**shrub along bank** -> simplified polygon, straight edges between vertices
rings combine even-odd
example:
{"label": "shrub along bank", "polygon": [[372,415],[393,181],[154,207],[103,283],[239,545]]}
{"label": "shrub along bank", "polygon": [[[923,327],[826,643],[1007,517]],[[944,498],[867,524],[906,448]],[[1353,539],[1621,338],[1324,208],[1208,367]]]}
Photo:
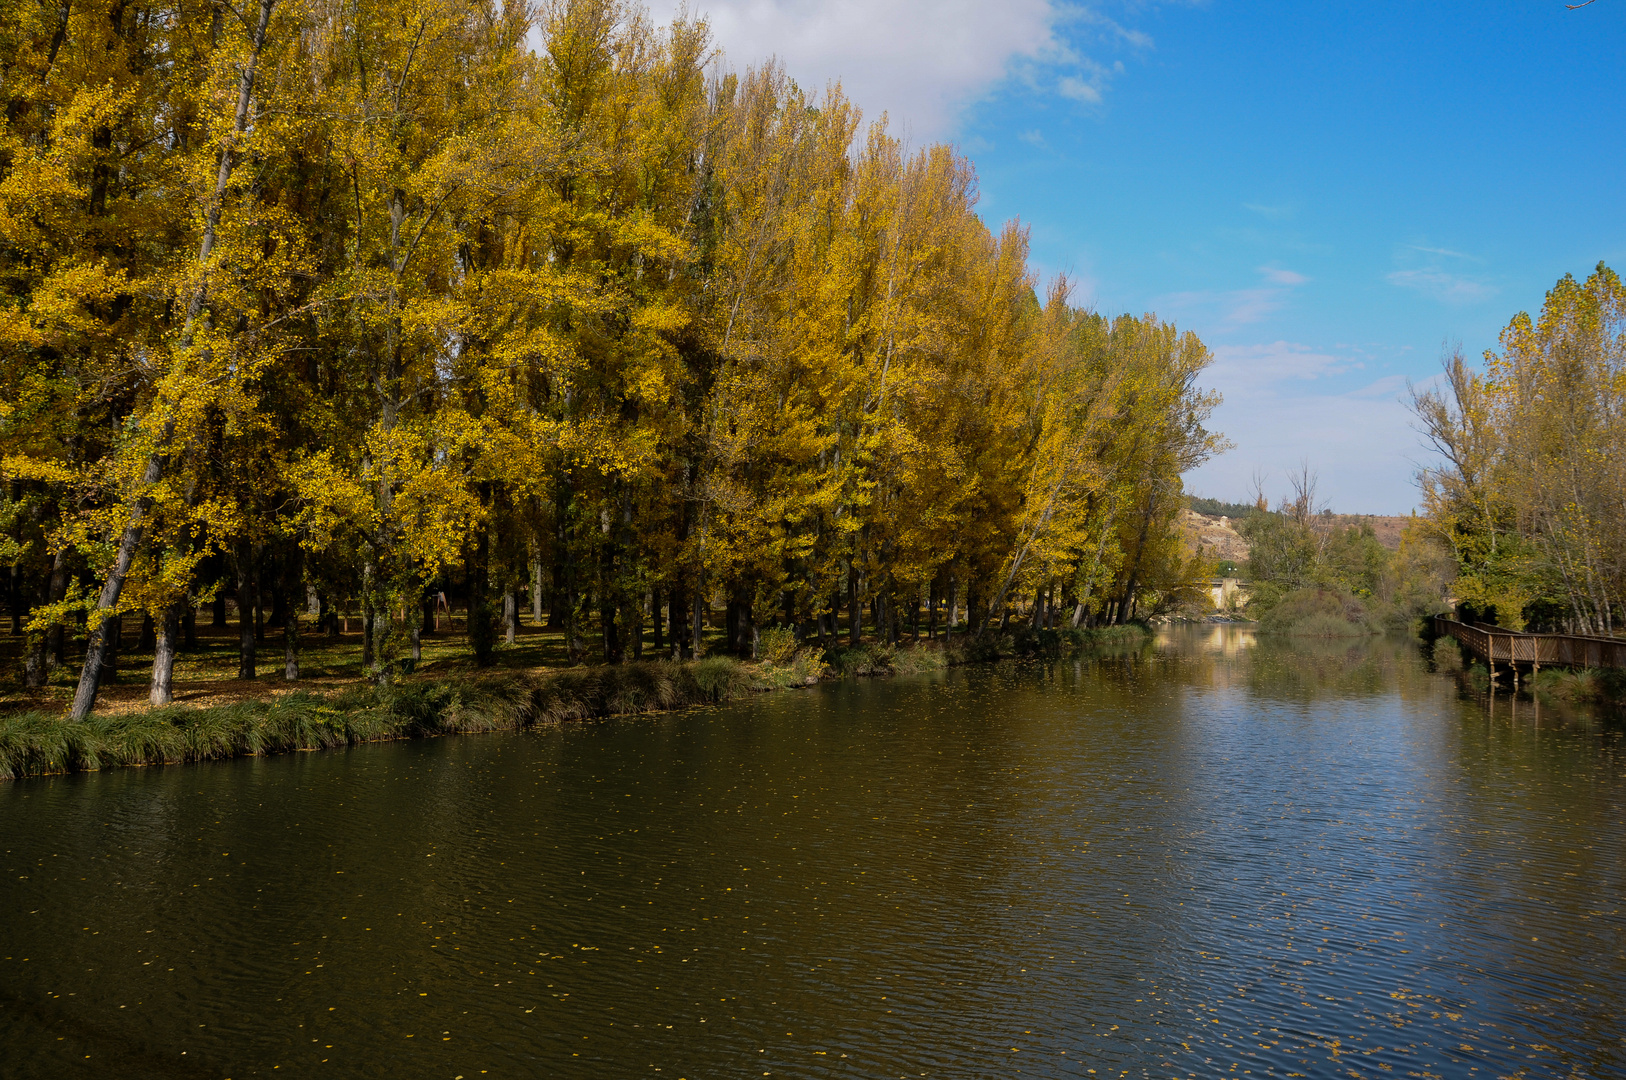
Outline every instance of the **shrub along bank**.
{"label": "shrub along bank", "polygon": [[944,646],[924,645],[902,648],[870,644],[818,653],[804,650],[752,665],[719,655],[688,663],[667,660],[553,670],[410,680],[382,686],[367,682],[332,695],[303,692],[207,708],[169,707],[77,720],[35,710],[0,718],[0,780],[127,766],[171,764],[357,745],[366,742],[526,728],[670,710],[737,699],[749,693],[809,685],[831,677],[915,673],[1011,657],[1046,657],[1144,646],[1150,637],[1143,627],[1134,625],[1108,628],[992,634]]}

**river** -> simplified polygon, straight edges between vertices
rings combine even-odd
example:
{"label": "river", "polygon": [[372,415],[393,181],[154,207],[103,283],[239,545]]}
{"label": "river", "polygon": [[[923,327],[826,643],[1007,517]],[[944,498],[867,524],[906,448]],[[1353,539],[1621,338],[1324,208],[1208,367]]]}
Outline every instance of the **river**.
{"label": "river", "polygon": [[1398,641],[1294,649],[1233,628],[1166,630],[1145,652],[1123,657],[958,669],[941,675],[827,684],[710,709],[526,733],[459,737],[183,767],[121,770],[0,785],[0,1072],[9,1079],[75,1077],[685,1078],[798,1077],[1384,1076],[1626,1076],[1626,751],[1618,725],[1499,697],[1492,712]]}

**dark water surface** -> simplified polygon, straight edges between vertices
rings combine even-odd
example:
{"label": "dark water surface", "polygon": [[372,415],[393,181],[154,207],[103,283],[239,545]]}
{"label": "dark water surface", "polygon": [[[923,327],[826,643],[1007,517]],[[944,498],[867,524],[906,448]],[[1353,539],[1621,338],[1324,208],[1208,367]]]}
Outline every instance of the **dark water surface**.
{"label": "dark water surface", "polygon": [[0,785],[0,1075],[7,1077],[654,1077],[1351,1076],[1626,1076],[1626,757],[1618,727],[1468,700],[1400,643],[1298,653],[1233,630],[1171,632],[1139,658],[992,667],[775,694],[727,708],[527,734],[464,737],[190,767],[127,771]]}

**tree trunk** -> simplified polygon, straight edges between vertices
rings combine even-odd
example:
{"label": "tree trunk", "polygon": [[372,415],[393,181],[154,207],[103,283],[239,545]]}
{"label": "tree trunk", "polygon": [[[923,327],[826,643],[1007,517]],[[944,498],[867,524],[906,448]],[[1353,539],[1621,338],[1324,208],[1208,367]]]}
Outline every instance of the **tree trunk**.
{"label": "tree trunk", "polygon": [[495,628],[488,598],[490,570],[490,536],[483,527],[477,533],[468,589],[468,623],[467,634],[476,667],[490,667],[494,659]]}
{"label": "tree trunk", "polygon": [[106,647],[102,655],[101,683],[117,682],[117,667],[119,656],[123,646],[122,636],[123,620],[122,613],[107,617],[102,626],[107,630]]}
{"label": "tree trunk", "polygon": [[538,627],[542,627],[543,619],[543,579],[542,564],[539,558],[531,563],[531,594],[530,599],[532,610],[533,624]]}
{"label": "tree trunk", "polygon": [[674,583],[668,591],[667,600],[669,636],[671,640],[673,659],[683,659],[685,640],[687,636],[685,625],[687,620],[688,608],[687,597],[679,584]]}
{"label": "tree trunk", "polygon": [[503,599],[503,613],[502,613],[505,643],[510,646],[514,645],[516,641],[518,617],[518,597],[515,590],[510,588],[504,590]]}
{"label": "tree trunk", "polygon": [[856,646],[861,643],[862,623],[862,614],[859,600],[858,573],[855,565],[849,561],[848,574],[849,640],[851,645]]}
{"label": "tree trunk", "polygon": [[692,605],[692,633],[691,656],[698,660],[703,654],[703,603],[702,598],[703,588],[697,588],[694,595]]}
{"label": "tree trunk", "polygon": [[182,616],[183,640],[183,647],[187,650],[193,650],[197,647],[196,624],[197,618],[196,607],[189,594],[184,603],[184,610]]}
{"label": "tree trunk", "polygon": [[[415,650],[419,641],[424,633],[431,633],[435,624],[437,615],[437,597],[436,592],[426,591],[420,600],[418,620],[414,628]],[[414,652],[414,660],[422,659],[419,653]]]}
{"label": "tree trunk", "polygon": [[183,598],[165,610],[156,631],[152,675],[149,697],[150,704],[155,707],[167,706],[173,702],[172,683],[181,622],[181,609],[187,604]]}
{"label": "tree trunk", "polygon": [[652,645],[657,655],[664,649],[662,608],[661,595],[659,589],[652,589],[650,593],[650,615],[652,635]]}
{"label": "tree trunk", "polygon": [[281,593],[289,601],[279,605],[282,609],[285,656],[285,668],[284,677],[286,681],[297,681],[300,677],[300,665],[299,654],[301,642],[299,616],[299,606],[291,601],[298,586],[299,569],[296,556],[290,556],[285,565],[285,583]]}
{"label": "tree trunk", "polygon": [[227,602],[224,590],[220,590],[212,603],[212,612],[211,623],[212,627],[224,628],[228,626],[227,613]]}
{"label": "tree trunk", "polygon": [[237,575],[237,598],[239,621],[239,645],[240,657],[238,679],[257,678],[256,663],[257,638],[255,623],[256,603],[253,571],[252,546],[245,541],[239,544],[236,557]]}

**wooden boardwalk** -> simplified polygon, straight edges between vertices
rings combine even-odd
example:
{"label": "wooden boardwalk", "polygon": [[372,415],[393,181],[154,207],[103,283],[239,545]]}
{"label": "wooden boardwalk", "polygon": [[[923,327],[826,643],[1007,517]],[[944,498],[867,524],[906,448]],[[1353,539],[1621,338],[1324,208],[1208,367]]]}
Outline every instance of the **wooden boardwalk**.
{"label": "wooden boardwalk", "polygon": [[1626,640],[1591,636],[1552,634],[1530,634],[1484,624],[1466,624],[1436,615],[1433,627],[1439,636],[1452,636],[1487,664],[1494,679],[1497,663],[1513,668],[1516,678],[1521,667],[1535,673],[1542,665],[1589,668],[1626,668]]}

